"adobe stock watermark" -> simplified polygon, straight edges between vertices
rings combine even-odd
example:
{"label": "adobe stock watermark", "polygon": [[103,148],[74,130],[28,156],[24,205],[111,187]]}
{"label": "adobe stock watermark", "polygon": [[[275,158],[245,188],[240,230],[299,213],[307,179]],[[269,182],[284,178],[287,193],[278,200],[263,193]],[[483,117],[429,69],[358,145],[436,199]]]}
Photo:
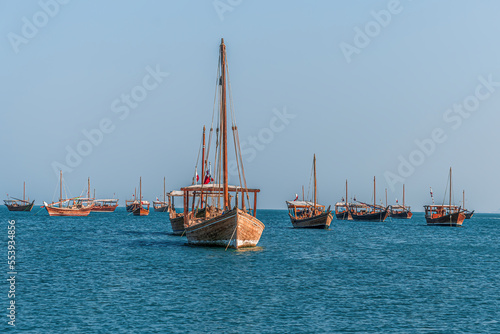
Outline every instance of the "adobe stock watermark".
{"label": "adobe stock watermark", "polygon": [[392,21],[393,17],[399,14],[403,11],[403,6],[399,0],[390,0],[387,4],[385,9],[377,11],[372,10],[370,14],[373,19],[366,23],[363,28],[356,26],[353,29],[355,33],[352,44],[343,41],[339,45],[341,51],[346,59],[347,63],[351,63],[354,55],[359,55],[363,49],[365,49],[371,42],[375,38],[380,35],[383,29],[387,27]]}
{"label": "adobe stock watermark", "polygon": [[243,0],[214,0],[212,3],[215,10],[218,16],[221,21],[224,21],[224,14],[227,12],[231,12],[243,2]]}
{"label": "adobe stock watermark", "polygon": [[71,0],[40,0],[38,3],[40,10],[36,12],[29,18],[23,16],[21,20],[22,24],[20,30],[20,34],[12,32],[10,32],[6,35],[14,52],[18,55],[21,45],[26,44],[38,35],[39,31],[47,25],[51,19],[58,15],[62,6],[68,4]]}
{"label": "adobe stock watermark", "polygon": [[[84,158],[88,156],[93,152],[94,148],[101,145],[106,135],[111,134],[116,128],[116,123],[112,118],[104,117],[98,123],[96,127],[89,130],[85,129],[81,130],[83,138],[73,147],[69,145],[65,146],[66,152],[64,163],[57,161],[53,161],[51,165],[56,175],[59,175],[60,170],[66,173],[70,173],[83,162]],[[142,79],[141,84],[134,86],[129,93],[123,93],[111,102],[110,108],[113,114],[121,121],[126,120],[132,111],[138,108],[141,102],[147,98],[148,94],[158,88],[165,78],[171,75],[167,72],[163,72],[157,64],[156,67],[147,66],[145,69],[146,73]]]}
{"label": "adobe stock watermark", "polygon": [[[422,165],[425,161],[433,155],[439,145],[444,143],[449,139],[444,128],[436,127],[431,132],[430,136],[421,140],[414,140],[416,147],[407,157],[400,155],[398,156],[399,164],[395,172],[387,171],[383,174],[387,183],[393,192],[395,189],[395,185],[399,183],[404,184],[406,179],[413,175],[417,167]],[[500,87],[500,81],[494,81],[491,73],[486,78],[482,76],[478,77],[479,84],[475,88],[474,93],[465,97],[461,103],[457,103],[443,112],[443,121],[450,126],[452,130],[458,130],[463,123],[463,120],[469,118],[473,113],[479,109],[481,102],[490,98],[492,94],[496,92],[497,87]]]}
{"label": "adobe stock watermark", "polygon": [[[274,141],[276,135],[284,130],[290,123],[292,119],[296,118],[296,115],[288,112],[286,107],[283,107],[281,111],[276,108],[272,110],[273,115],[269,121],[268,126],[261,129],[259,131],[256,135],[251,135],[240,142],[241,152],[242,158],[244,162],[251,162],[257,157],[258,153],[262,151]],[[233,176],[239,175],[236,160],[231,160],[228,165],[229,174]]]}

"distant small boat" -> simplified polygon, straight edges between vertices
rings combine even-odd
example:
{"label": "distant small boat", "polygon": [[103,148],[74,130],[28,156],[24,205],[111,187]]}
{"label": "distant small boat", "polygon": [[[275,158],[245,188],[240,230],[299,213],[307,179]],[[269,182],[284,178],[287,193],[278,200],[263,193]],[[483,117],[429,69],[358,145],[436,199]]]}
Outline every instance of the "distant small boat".
{"label": "distant small boat", "polygon": [[94,188],[94,193],[92,199],[90,196],[90,178],[88,178],[87,194],[87,198],[83,198],[80,200],[84,200],[93,201],[94,205],[91,211],[92,212],[114,212],[115,210],[118,206],[118,199],[96,199],[95,193],[95,189]]}
{"label": "distant small boat", "polygon": [[335,204],[335,215],[337,220],[353,220],[351,213],[349,208],[356,205],[352,203],[348,203],[348,183],[346,179],[346,189],[345,200],[343,199]]}
{"label": "distant small boat", "polygon": [[133,197],[135,198],[132,200],[125,200],[126,211],[129,212],[133,212],[134,208],[139,204],[139,201],[137,199],[136,192],[136,188],[135,188]]}
{"label": "distant small boat", "polygon": [[157,198],[157,201],[153,201],[153,207],[155,212],[169,212],[170,208],[166,200],[165,195],[166,197],[165,180],[165,176],[164,178],[163,197],[163,201],[159,201]]}
{"label": "distant small boat", "polygon": [[332,221],[333,217],[330,211],[330,206],[326,211],[324,205],[317,204],[317,193],[316,170],[316,158],[314,154],[313,160],[314,180],[314,202],[300,201],[288,201],[286,202],[290,219],[294,228],[313,228],[324,229],[328,228]]}
{"label": "distant small boat", "polygon": [[[450,166],[449,178],[449,182],[450,186],[449,191],[449,204],[436,205],[433,203],[432,205],[426,205],[424,206],[427,225],[442,226],[461,226],[465,219],[465,215],[463,211],[460,207],[452,204],[452,170]],[[434,203],[433,197],[432,188],[431,189],[431,197]]]}
{"label": "distant small boat", "polygon": [[463,191],[463,202],[462,202],[464,214],[465,215],[465,219],[471,219],[474,214],[475,210],[470,211],[466,209],[465,208],[465,191]]}
{"label": "distant small boat", "polygon": [[62,186],[63,182],[62,177],[62,171],[60,171],[60,198],[58,202],[54,202],[49,204],[45,202],[43,207],[45,208],[50,216],[88,216],[91,211],[93,207],[93,201],[88,199],[79,197],[63,199],[62,196]]}
{"label": "distant small boat", "polygon": [[401,205],[398,204],[390,206],[390,216],[391,218],[400,219],[411,219],[412,215],[411,209],[410,207],[405,205],[405,185],[403,185],[403,204]]}
{"label": "distant small boat", "polygon": [[32,210],[34,204],[34,200],[30,202],[29,199],[25,201],[25,182],[23,182],[23,200],[11,197],[13,198],[12,199],[4,200],[4,203],[7,207],[9,211],[24,211],[28,212]]}
{"label": "distant small boat", "polygon": [[390,213],[389,207],[385,207],[376,204],[376,180],[374,176],[374,204],[372,205],[358,201],[359,205],[355,207],[350,210],[353,220],[358,221],[377,221],[382,222],[386,220]]}
{"label": "distant small boat", "polygon": [[149,215],[149,209],[150,203],[147,201],[143,201],[142,198],[142,177],[140,177],[140,196],[136,203],[133,204],[132,211],[135,216],[145,216]]}

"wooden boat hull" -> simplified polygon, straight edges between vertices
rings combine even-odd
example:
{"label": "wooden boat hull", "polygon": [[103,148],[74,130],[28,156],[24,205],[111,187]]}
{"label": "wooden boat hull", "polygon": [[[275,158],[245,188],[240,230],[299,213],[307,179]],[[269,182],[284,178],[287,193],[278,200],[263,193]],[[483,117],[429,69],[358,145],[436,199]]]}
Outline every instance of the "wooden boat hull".
{"label": "wooden boat hull", "polygon": [[172,233],[179,236],[183,235],[185,231],[184,224],[184,218],[182,214],[181,216],[173,218],[171,216],[170,219],[172,229]]}
{"label": "wooden boat hull", "polygon": [[361,214],[357,214],[353,212],[351,213],[353,220],[358,221],[375,221],[382,222],[386,220],[389,215],[389,210],[383,210],[385,211],[374,212],[376,213]]}
{"label": "wooden boat hull", "polygon": [[474,216],[474,211],[467,211],[463,214],[465,215],[465,219],[469,219],[472,218],[473,214]]}
{"label": "wooden boat hull", "polygon": [[313,217],[311,217],[302,219],[298,219],[294,218],[291,214],[289,214],[292,224],[294,228],[300,228],[323,229],[327,229],[330,225],[333,218],[331,212],[325,212],[321,214]]}
{"label": "wooden boat hull", "polygon": [[351,215],[346,211],[342,212],[339,212],[335,214],[337,220],[353,220]]}
{"label": "wooden boat hull", "polygon": [[50,216],[87,216],[91,213],[92,207],[80,208],[62,208],[45,206],[45,207],[47,211]]}
{"label": "wooden boat hull", "polygon": [[91,211],[92,212],[114,212],[118,206],[118,203],[117,205],[109,206],[94,206]]}
{"label": "wooden boat hull", "polygon": [[168,205],[166,205],[164,206],[154,207],[154,211],[157,212],[169,212],[169,210]]}
{"label": "wooden boat hull", "polygon": [[262,233],[265,227],[263,223],[256,218],[240,209],[236,208],[219,216],[198,223],[194,220],[193,225],[186,227],[186,234],[189,244],[195,245],[208,246],[230,247],[236,249],[244,247],[251,247],[256,246],[260,239]]}
{"label": "wooden boat hull", "polygon": [[461,226],[463,222],[465,219],[465,214],[462,212],[456,212],[451,214],[443,216],[436,218],[430,218],[426,217],[427,225],[438,226]]}
{"label": "wooden boat hull", "polygon": [[137,208],[133,211],[134,216],[145,216],[149,215],[149,211],[148,209],[144,209],[141,205],[141,207]]}
{"label": "wooden boat hull", "polygon": [[34,205],[34,201],[29,204],[23,205],[9,205],[5,204],[7,207],[9,211],[31,211]]}
{"label": "wooden boat hull", "polygon": [[391,218],[400,219],[411,219],[412,215],[413,215],[412,212],[399,212],[397,213],[391,213],[390,216]]}

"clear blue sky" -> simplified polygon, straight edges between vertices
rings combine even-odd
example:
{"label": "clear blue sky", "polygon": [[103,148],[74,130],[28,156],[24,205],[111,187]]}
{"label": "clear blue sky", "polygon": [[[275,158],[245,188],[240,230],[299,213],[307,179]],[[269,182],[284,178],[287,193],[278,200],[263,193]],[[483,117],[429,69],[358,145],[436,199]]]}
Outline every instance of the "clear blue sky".
{"label": "clear blue sky", "polygon": [[[293,198],[309,180],[313,152],[317,155],[319,200],[328,206],[343,197],[345,179],[349,179],[350,193],[361,200],[372,201],[372,178],[377,175],[377,198],[384,198],[384,189],[389,187],[389,202],[401,197],[401,181],[405,181],[407,202],[417,211],[430,202],[429,189],[432,185],[437,202],[443,199],[449,166],[453,166],[456,203],[460,204],[462,188],[466,190],[467,207],[487,213],[500,209],[497,147],[500,121],[500,48],[498,41],[500,3],[496,1],[370,1],[265,1],[261,0],[179,1],[70,1],[66,4],[48,1],[1,1],[0,6],[1,65],[0,74],[2,163],[0,167],[0,193],[22,196],[22,181],[28,181],[28,194],[39,203],[52,200],[57,181],[53,162],[66,164],[67,146],[75,150],[86,138],[82,131],[96,129],[103,121],[106,132],[65,178],[72,195],[80,194],[89,175],[99,197],[111,197],[115,192],[122,206],[143,176],[143,196],[151,200],[162,193],[164,175],[170,190],[190,183],[198,151],[202,127],[211,120],[220,37],[224,37],[227,47],[231,82],[241,140],[250,148],[251,137],[259,139],[256,154],[247,153],[245,166],[249,187],[260,187],[259,208],[284,208],[284,201]],[[123,94],[130,95],[134,89],[140,101],[132,109],[121,100]],[[436,128],[440,141],[420,150],[415,142],[429,140]],[[150,90],[142,88],[149,68],[169,75],[145,80]],[[398,173],[401,158],[413,161],[412,172]],[[276,111],[285,112],[294,116],[284,125],[275,119]],[[452,108],[468,103],[468,114]],[[398,176],[393,190],[387,175]]]}

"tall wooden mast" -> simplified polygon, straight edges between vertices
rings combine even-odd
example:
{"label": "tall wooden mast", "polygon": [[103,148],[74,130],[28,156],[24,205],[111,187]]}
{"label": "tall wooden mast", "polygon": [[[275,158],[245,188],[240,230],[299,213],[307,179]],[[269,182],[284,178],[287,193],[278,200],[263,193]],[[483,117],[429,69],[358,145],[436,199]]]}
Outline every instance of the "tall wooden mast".
{"label": "tall wooden mast", "polygon": [[140,177],[140,198],[139,202],[141,206],[142,204],[142,177]]}
{"label": "tall wooden mast", "polygon": [[465,190],[463,190],[463,201],[462,208],[465,209]]}
{"label": "tall wooden mast", "polygon": [[374,208],[376,205],[376,180],[374,175]]}
{"label": "tall wooden mast", "polygon": [[60,200],[59,207],[62,207],[62,170],[60,170]]}
{"label": "tall wooden mast", "polygon": [[303,201],[305,201],[304,192],[304,187],[302,184],[302,197]]}
{"label": "tall wooden mast", "polygon": [[88,176],[88,185],[87,198],[90,199],[90,179]]}
{"label": "tall wooden mast", "polygon": [[345,202],[346,210],[348,210],[348,182],[346,178],[346,193]]}
{"label": "tall wooden mast", "polygon": [[23,182],[23,201],[25,201],[25,182]]}
{"label": "tall wooden mast", "polygon": [[403,183],[403,208],[405,208],[405,186]]}
{"label": "tall wooden mast", "polygon": [[[206,129],[204,125],[203,130],[203,135],[202,154],[202,160],[201,183],[203,187],[205,175],[205,131]],[[203,192],[201,192],[200,197],[200,205],[202,210],[204,206],[204,204],[203,199],[204,201]]]}
{"label": "tall wooden mast", "polygon": [[164,204],[166,200],[165,196],[166,196],[165,192],[166,194],[165,180],[165,176],[164,179],[164,186],[163,195],[164,199],[163,204]]}
{"label": "tall wooden mast", "polygon": [[386,207],[388,206],[387,203],[388,205],[387,194],[387,187],[385,190]]}
{"label": "tall wooden mast", "polygon": [[317,198],[317,189],[316,172],[316,158],[314,153],[313,161],[314,177],[314,208],[316,208]]}
{"label": "tall wooden mast", "polygon": [[450,211],[451,213],[451,208],[452,192],[452,169],[450,166],[450,190],[449,199]]}
{"label": "tall wooden mast", "polygon": [[221,70],[221,109],[222,133],[222,147],[223,169],[223,188],[224,206],[224,210],[229,207],[228,180],[228,172],[227,149],[227,121],[226,98],[226,51],[224,41],[222,37],[220,48]]}

